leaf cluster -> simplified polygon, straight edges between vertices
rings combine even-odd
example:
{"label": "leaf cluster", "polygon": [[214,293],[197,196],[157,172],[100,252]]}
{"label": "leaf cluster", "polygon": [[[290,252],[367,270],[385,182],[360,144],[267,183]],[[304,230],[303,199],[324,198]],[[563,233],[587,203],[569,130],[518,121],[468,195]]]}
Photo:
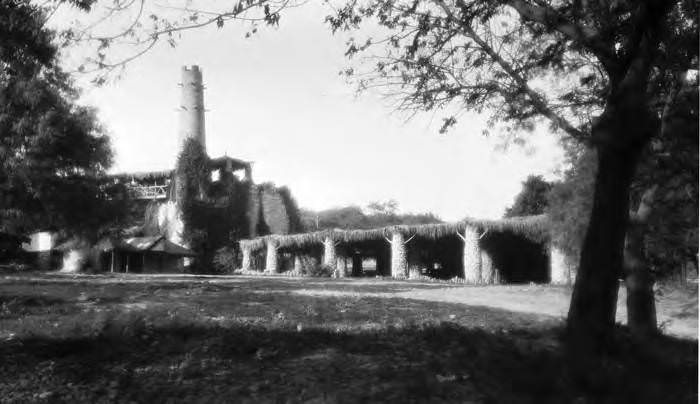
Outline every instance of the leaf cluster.
{"label": "leaf cluster", "polygon": [[503,217],[511,217],[537,215],[546,213],[548,205],[548,195],[552,188],[552,184],[544,180],[543,176],[538,176],[530,175],[522,184],[522,190],[516,197],[513,205],[507,208]]}

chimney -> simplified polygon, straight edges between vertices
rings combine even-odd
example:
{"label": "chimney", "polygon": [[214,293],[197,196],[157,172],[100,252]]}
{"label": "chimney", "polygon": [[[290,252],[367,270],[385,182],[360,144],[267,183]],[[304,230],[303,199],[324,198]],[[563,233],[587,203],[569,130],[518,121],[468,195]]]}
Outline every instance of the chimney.
{"label": "chimney", "polygon": [[198,140],[206,151],[205,125],[204,114],[202,72],[198,66],[194,65],[190,67],[183,66],[181,70],[181,104],[179,114],[179,149],[182,150],[185,140],[192,138]]}

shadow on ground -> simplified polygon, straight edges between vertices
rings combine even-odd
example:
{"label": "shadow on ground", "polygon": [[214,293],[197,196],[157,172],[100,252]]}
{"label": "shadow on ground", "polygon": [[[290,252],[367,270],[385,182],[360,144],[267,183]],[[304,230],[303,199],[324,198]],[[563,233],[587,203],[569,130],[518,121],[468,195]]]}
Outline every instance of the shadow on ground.
{"label": "shadow on ground", "polygon": [[585,396],[585,402],[624,403],[697,402],[697,344],[668,338],[656,340],[651,349],[631,342],[622,331],[603,368],[592,370],[597,376],[595,390],[579,391],[567,377],[567,369],[559,345],[558,329],[512,329],[496,332],[469,328],[452,323],[395,327],[372,331],[337,331],[280,323],[273,328],[246,324],[236,324],[224,327],[207,324],[191,324],[182,319],[169,321],[167,326],[160,326],[147,316],[134,315],[111,319],[89,336],[59,339],[29,337],[0,343],[0,396],[3,402],[188,402],[452,402],[553,403],[570,402]]}
{"label": "shadow on ground", "polygon": [[[344,282],[314,282],[251,280],[211,283],[206,281],[172,282],[167,281],[131,282],[132,278],[99,279],[15,280],[0,283],[0,293],[5,313],[0,319],[0,402],[91,402],[346,402],[625,403],[697,402],[698,358],[697,342],[662,337],[642,345],[630,339],[622,327],[603,365],[591,371],[593,386],[582,389],[569,379],[566,361],[562,353],[561,318],[463,304],[370,296],[306,295],[295,293],[299,288],[328,289],[344,288]],[[397,290],[408,286],[397,282],[377,285],[347,285],[362,290]]]}

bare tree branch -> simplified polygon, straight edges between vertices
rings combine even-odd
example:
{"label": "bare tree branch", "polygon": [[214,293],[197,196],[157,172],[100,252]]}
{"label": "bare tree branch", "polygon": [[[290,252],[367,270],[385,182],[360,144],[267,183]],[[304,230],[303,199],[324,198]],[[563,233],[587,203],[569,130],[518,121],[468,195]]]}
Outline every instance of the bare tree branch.
{"label": "bare tree branch", "polygon": [[563,117],[559,115],[549,107],[546,101],[542,99],[541,95],[531,88],[524,77],[516,72],[514,68],[506,61],[467,24],[462,21],[455,16],[451,8],[442,0],[435,0],[437,3],[452,21],[456,22],[465,35],[472,39],[482,50],[488,54],[491,59],[499,65],[508,76],[516,82],[520,89],[528,96],[533,107],[540,113],[547,118],[557,127],[563,130],[575,139],[582,140],[585,138],[585,134],[571,124]]}

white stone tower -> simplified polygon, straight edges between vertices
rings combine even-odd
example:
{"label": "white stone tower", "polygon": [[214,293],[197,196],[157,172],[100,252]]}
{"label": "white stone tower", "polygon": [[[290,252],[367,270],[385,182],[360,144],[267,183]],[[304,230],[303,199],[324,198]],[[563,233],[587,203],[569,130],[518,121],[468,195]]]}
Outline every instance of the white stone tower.
{"label": "white stone tower", "polygon": [[190,67],[183,66],[181,70],[181,104],[179,114],[179,150],[182,150],[185,140],[192,138],[198,140],[206,151],[205,123],[204,114],[203,92],[204,88],[202,78],[202,72],[198,66],[194,65]]}

